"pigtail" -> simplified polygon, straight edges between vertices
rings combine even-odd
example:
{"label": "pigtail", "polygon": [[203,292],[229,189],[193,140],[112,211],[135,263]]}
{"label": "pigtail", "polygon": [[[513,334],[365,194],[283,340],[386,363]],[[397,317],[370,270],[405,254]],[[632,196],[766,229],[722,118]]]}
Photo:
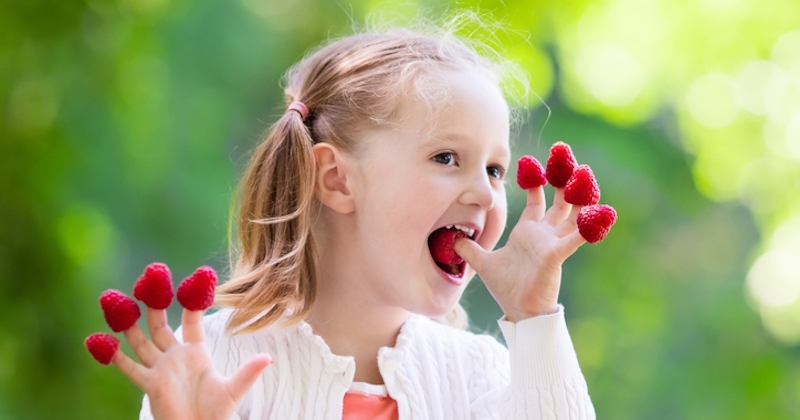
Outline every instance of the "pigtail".
{"label": "pigtail", "polygon": [[311,233],[313,221],[317,208],[314,192],[316,169],[312,151],[313,142],[311,133],[298,112],[288,111],[270,129],[266,138],[256,149],[240,185],[240,205],[238,223],[239,254],[231,279],[217,289],[216,304],[235,308],[226,326],[229,332],[246,333],[274,323],[285,314],[290,314],[289,323],[303,319],[315,297],[316,283],[318,277],[315,244]]}

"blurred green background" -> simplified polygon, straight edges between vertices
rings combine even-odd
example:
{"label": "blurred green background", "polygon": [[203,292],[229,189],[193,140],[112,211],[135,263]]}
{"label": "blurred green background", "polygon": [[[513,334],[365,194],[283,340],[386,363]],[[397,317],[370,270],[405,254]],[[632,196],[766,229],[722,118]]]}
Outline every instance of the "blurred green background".
{"label": "blurred green background", "polygon": [[[494,40],[504,52],[531,72],[531,87],[548,104],[550,112],[534,97],[514,145],[516,157],[531,153],[543,160],[554,140],[571,143],[579,160],[592,166],[604,192],[602,202],[614,205],[621,218],[603,244],[583,247],[565,266],[561,300],[599,419],[800,419],[800,53],[800,2],[790,0],[424,1],[415,2],[296,0],[155,0],[83,1],[4,0],[0,10],[0,419],[100,419],[137,417],[142,394],[115,369],[102,367],[90,358],[81,341],[93,331],[107,331],[96,299],[107,287],[128,290],[149,261],[166,261],[179,281],[202,263],[226,268],[228,214],[236,181],[258,136],[283,110],[280,76],[309,49],[330,37],[346,35],[375,13],[398,17],[429,16],[470,8],[505,23],[508,32],[467,31],[463,35]],[[475,329],[495,333],[499,310],[477,280],[464,295]],[[511,221],[515,221],[524,203],[521,193],[509,182]]]}

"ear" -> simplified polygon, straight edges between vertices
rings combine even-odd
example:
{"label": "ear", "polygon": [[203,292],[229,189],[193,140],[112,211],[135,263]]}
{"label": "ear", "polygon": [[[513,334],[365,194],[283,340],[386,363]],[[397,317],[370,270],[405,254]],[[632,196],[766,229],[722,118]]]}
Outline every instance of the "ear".
{"label": "ear", "polygon": [[355,211],[355,201],[348,180],[348,172],[349,166],[345,155],[335,146],[329,143],[320,142],[314,145],[312,149],[316,164],[317,174],[315,185],[315,193],[318,199],[326,206],[339,213],[346,214]]}

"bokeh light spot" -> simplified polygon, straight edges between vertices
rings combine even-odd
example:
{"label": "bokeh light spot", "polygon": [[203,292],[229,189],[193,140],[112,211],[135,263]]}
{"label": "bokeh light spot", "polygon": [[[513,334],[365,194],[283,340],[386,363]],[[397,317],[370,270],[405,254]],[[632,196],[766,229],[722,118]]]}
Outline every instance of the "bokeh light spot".
{"label": "bokeh light spot", "polygon": [[786,130],[786,135],[785,139],[788,153],[794,158],[800,160],[800,108],[795,110],[795,111],[789,121]]}
{"label": "bokeh light spot", "polygon": [[800,76],[800,30],[795,30],[783,34],[775,43],[772,48],[770,56],[771,60],[776,63],[784,69],[793,73],[797,76]]}
{"label": "bokeh light spot", "polygon": [[744,66],[739,74],[735,84],[736,96],[736,103],[743,109],[757,115],[767,115],[769,112],[769,103],[780,103],[780,97],[777,101],[767,95],[775,92],[775,88],[768,89],[771,83],[777,86],[786,86],[786,83],[781,84],[780,79],[783,76],[781,68],[774,63],[767,61],[752,61]]}
{"label": "bokeh light spot", "polygon": [[795,345],[800,343],[800,300],[798,300],[788,306],[777,308],[762,306],[761,311],[762,322],[765,328],[774,338],[783,343],[789,345]]}
{"label": "bokeh light spot", "polygon": [[702,125],[712,128],[718,128],[726,126],[733,122],[738,113],[738,109],[734,101],[733,82],[728,76],[722,73],[715,72],[700,77],[693,82],[687,93],[686,99],[687,109],[692,118]]}
{"label": "bokeh light spot", "polygon": [[106,215],[96,207],[85,203],[71,204],[61,217],[58,223],[58,229],[62,247],[71,260],[79,266],[88,265],[93,259],[97,259],[112,251],[112,244],[115,233],[113,225]]}
{"label": "bokeh light spot", "polygon": [[607,105],[614,107],[624,106],[634,101],[641,92],[643,85],[643,73],[640,63],[622,46],[604,43],[593,43],[587,45],[578,53],[575,64],[578,78],[581,85],[597,99]]}
{"label": "bokeh light spot", "polygon": [[781,249],[768,252],[760,256],[753,265],[747,277],[747,284],[749,292],[762,306],[777,308],[788,306],[796,302],[800,296],[800,252],[788,249]]}

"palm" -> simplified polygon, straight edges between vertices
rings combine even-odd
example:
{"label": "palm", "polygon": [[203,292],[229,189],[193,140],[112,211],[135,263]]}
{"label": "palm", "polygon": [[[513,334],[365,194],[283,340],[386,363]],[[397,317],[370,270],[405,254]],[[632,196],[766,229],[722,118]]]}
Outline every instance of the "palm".
{"label": "palm", "polygon": [[576,220],[578,207],[574,207],[564,201],[562,188],[556,191],[553,207],[545,213],[546,206],[543,190],[539,187],[528,192],[528,203],[517,224],[512,231],[505,246],[493,252],[486,252],[474,243],[462,245],[465,252],[461,254],[478,273],[488,289],[504,311],[507,318],[517,320],[556,311],[561,277],[561,264],[585,242],[577,231]]}
{"label": "palm", "polygon": [[142,364],[138,364],[119,351],[114,356],[112,360],[116,366],[147,394],[154,419],[182,420],[187,419],[213,420],[230,418],[238,403],[263,369],[272,362],[268,355],[259,355],[252,358],[229,377],[222,376],[215,368],[206,346],[204,332],[201,322],[203,311],[184,311],[182,326],[184,343],[177,342],[166,322],[166,316],[163,310],[147,309],[148,325],[152,339],[148,340],[136,324],[125,332],[126,337]]}
{"label": "palm", "polygon": [[[223,418],[234,410],[237,402],[231,395],[224,378],[216,372],[212,365],[205,344],[187,343],[172,347],[151,368],[151,379],[146,386],[154,418],[173,419],[185,418],[198,419],[216,419]],[[178,389],[185,391],[176,395]]]}

